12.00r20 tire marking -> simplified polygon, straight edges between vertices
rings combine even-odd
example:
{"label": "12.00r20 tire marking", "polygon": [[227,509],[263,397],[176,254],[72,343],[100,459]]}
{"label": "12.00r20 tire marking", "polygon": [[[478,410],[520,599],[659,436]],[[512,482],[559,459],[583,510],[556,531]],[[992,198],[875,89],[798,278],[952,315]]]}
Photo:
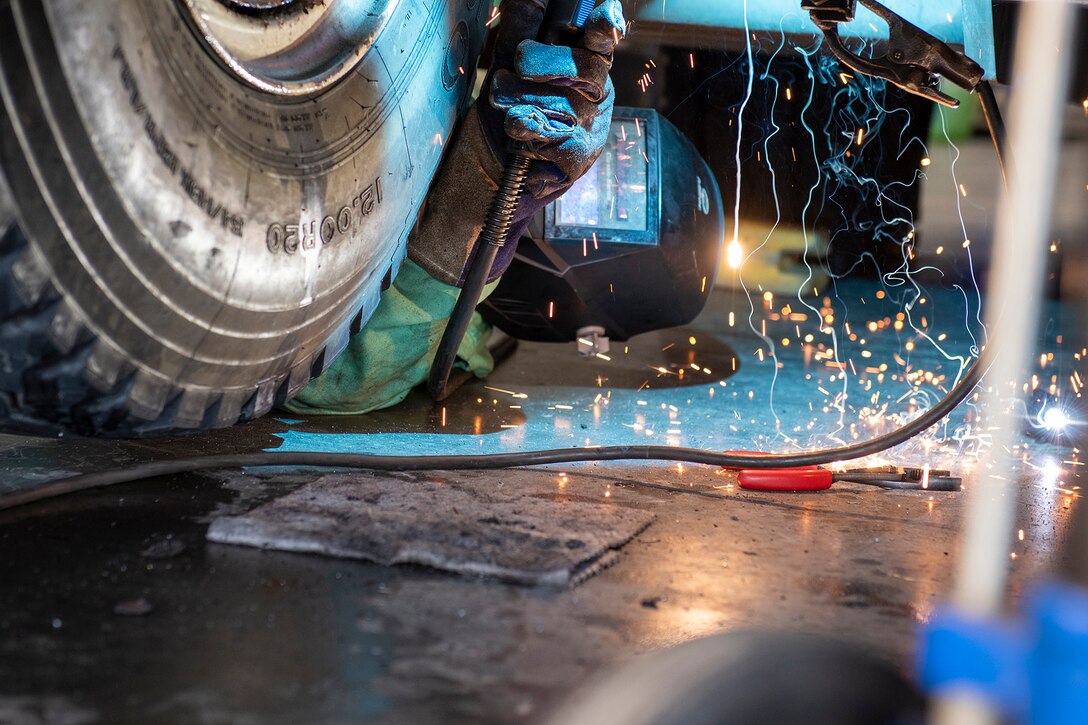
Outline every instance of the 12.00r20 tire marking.
{"label": "12.00r20 tire marking", "polygon": [[[388,284],[404,256],[405,240],[468,93],[468,69],[478,52],[487,4],[478,0],[374,1],[380,22],[351,41],[366,44],[332,83],[295,85],[292,94],[254,87],[210,48],[184,1],[0,0],[0,428],[129,436],[217,427],[256,417],[295,394],[338,353],[374,310],[383,281]],[[331,11],[337,0],[305,6]]]}

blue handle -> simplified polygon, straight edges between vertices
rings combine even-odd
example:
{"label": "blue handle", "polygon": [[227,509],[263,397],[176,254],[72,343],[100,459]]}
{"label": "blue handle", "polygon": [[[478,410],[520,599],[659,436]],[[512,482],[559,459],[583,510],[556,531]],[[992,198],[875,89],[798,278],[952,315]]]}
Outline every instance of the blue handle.
{"label": "blue handle", "polygon": [[548,0],[543,22],[537,40],[554,45],[570,43],[585,25],[589,15],[595,6],[596,0]]}

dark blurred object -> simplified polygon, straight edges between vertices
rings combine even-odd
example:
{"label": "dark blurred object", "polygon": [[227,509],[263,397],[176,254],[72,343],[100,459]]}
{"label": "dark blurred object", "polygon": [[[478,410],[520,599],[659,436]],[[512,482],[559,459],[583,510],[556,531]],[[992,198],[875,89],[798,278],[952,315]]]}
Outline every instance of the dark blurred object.
{"label": "dark blurred object", "polygon": [[595,167],[563,196],[535,217],[499,285],[480,307],[485,320],[518,339],[557,342],[574,341],[583,328],[600,328],[599,336],[622,340],[643,332],[686,324],[702,310],[713,286],[724,233],[723,207],[715,178],[690,141],[652,109],[615,108],[608,145]]}
{"label": "dark blurred object", "polygon": [[923,721],[923,699],[892,666],[869,653],[844,644],[804,635],[755,632],[734,632],[701,639],[644,656],[585,690],[547,722],[559,725],[739,725],[920,725]]}
{"label": "dark blurred object", "polygon": [[[999,83],[1007,84],[1011,83],[1011,67],[1016,38],[1017,21],[1022,0],[994,0],[993,5],[993,14],[997,79]],[[1077,24],[1070,47],[1075,56],[1070,65],[1071,69],[1068,98],[1070,103],[1081,104],[1088,96],[1088,4],[1083,3],[1076,10]]]}
{"label": "dark blurred object", "polygon": [[[720,181],[726,206],[732,210],[736,189],[737,135],[741,132],[740,161],[742,168],[741,219],[819,230],[831,241],[827,263],[831,273],[889,271],[901,265],[912,224],[918,217],[921,163],[934,104],[881,81],[856,75],[827,54],[788,46],[780,49],[782,37],[755,34],[752,71],[745,53],[670,47],[655,49],[644,47],[621,49],[612,68],[618,103],[654,106],[692,140]],[[750,71],[756,74],[741,124],[740,109],[745,100]],[[637,82],[646,76],[653,80],[651,84]]]}

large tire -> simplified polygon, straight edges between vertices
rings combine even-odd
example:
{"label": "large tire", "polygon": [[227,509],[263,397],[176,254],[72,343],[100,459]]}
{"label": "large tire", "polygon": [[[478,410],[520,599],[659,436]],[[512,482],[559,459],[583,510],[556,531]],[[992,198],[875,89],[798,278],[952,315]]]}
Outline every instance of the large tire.
{"label": "large tire", "polygon": [[0,0],[0,429],[56,434],[139,436],[222,427],[259,416],[295,394],[343,349],[350,334],[364,325],[405,256],[405,240],[467,96],[489,4],[475,0],[373,0],[381,22],[335,83],[287,94],[261,89],[235,73],[194,26],[190,0]]}

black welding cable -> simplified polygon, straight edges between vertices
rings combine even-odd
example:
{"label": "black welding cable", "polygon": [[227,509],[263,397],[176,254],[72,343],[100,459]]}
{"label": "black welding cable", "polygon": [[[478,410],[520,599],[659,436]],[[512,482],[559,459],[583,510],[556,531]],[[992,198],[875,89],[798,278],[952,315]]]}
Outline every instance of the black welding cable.
{"label": "black welding cable", "polygon": [[1007,163],[1004,150],[1004,141],[1006,134],[1003,119],[990,82],[984,80],[976,89],[989,134],[993,142],[1004,184],[1007,186],[1008,182]]}
{"label": "black welding cable", "polygon": [[507,244],[518,244],[508,237],[532,159],[523,153],[510,153],[506,161],[500,183],[490,207],[474,256],[468,263],[465,279],[445,327],[432,364],[427,383],[428,392],[435,401],[443,401],[456,388],[449,383],[458,352],[487,284],[487,280],[499,251]]}
{"label": "black welding cable", "polygon": [[[722,453],[698,449],[662,446],[620,446],[545,450],[475,455],[402,456],[307,452],[266,452],[231,455],[211,455],[155,462],[127,468],[78,475],[46,483],[34,488],[0,496],[0,510],[81,491],[149,478],[212,469],[248,467],[285,466],[362,469],[382,471],[433,470],[485,470],[562,463],[628,460],[660,460],[734,468],[764,469],[824,465],[873,455],[903,443],[936,425],[968,397],[979,383],[989,365],[991,345],[985,348],[947,395],[917,418],[897,429],[864,442],[837,448],[785,454],[757,455]],[[986,114],[988,128],[999,151],[1003,145],[1001,117],[997,105],[993,104]]]}
{"label": "black welding cable", "polygon": [[202,456],[150,463],[128,468],[78,475],[0,497],[0,510],[80,491],[148,478],[203,470],[241,467],[286,466],[353,468],[383,471],[432,470],[484,470],[561,463],[628,460],[661,460],[735,468],[779,468],[821,465],[873,455],[905,442],[938,423],[974,390],[988,364],[985,350],[948,395],[913,421],[891,432],[862,443],[837,448],[797,453],[754,456],[666,446],[621,446],[561,449],[474,455],[400,456],[309,452],[266,452],[247,454]]}

